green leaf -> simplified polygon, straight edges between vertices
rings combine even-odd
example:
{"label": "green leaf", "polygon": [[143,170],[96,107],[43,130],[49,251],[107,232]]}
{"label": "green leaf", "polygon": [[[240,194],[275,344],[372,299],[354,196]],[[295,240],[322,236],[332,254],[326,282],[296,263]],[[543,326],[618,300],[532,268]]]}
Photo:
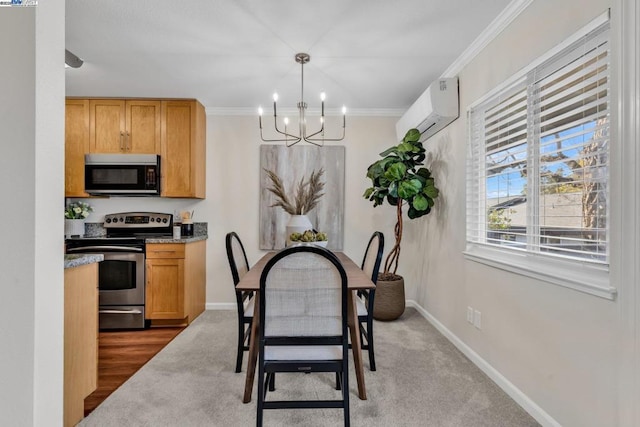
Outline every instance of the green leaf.
{"label": "green leaf", "polygon": [[419,194],[417,194],[413,199],[412,205],[416,210],[423,211],[429,207],[429,205],[427,199],[423,195]]}
{"label": "green leaf", "polygon": [[398,196],[403,199],[407,200],[419,193],[422,188],[422,185],[419,180],[415,179],[407,180],[401,181],[398,185]]}
{"label": "green leaf", "polygon": [[396,181],[401,180],[404,176],[406,172],[407,168],[403,163],[398,162],[394,163],[388,167],[385,173],[385,177],[391,181]]}
{"label": "green leaf", "polygon": [[431,172],[426,168],[420,168],[416,173],[426,179],[430,178],[431,174]]}
{"label": "green leaf", "polygon": [[418,217],[419,215],[419,211],[418,211],[414,208],[411,205],[408,210],[408,216],[410,219],[414,219]]}
{"label": "green leaf", "polygon": [[372,187],[366,189],[363,195],[363,197],[368,199],[374,191],[374,188]]}
{"label": "green leaf", "polygon": [[423,193],[425,195],[432,199],[438,197],[439,193],[439,191],[435,186],[431,185],[428,185],[424,188]]}
{"label": "green leaf", "polygon": [[406,143],[402,142],[404,143],[399,144],[397,147],[399,153],[408,153],[413,152],[414,148],[415,148],[412,144]]}
{"label": "green leaf", "polygon": [[399,197],[398,196],[398,187],[396,182],[393,182],[389,185],[388,189],[389,195],[390,195],[395,198]]}
{"label": "green leaf", "polygon": [[396,146],[394,146],[386,150],[381,153],[380,154],[381,157],[385,157],[391,154],[397,154],[397,150]]}
{"label": "green leaf", "polygon": [[421,135],[419,131],[418,130],[414,128],[415,129],[409,129],[405,135],[404,139],[402,140],[405,142],[415,142],[419,141]]}

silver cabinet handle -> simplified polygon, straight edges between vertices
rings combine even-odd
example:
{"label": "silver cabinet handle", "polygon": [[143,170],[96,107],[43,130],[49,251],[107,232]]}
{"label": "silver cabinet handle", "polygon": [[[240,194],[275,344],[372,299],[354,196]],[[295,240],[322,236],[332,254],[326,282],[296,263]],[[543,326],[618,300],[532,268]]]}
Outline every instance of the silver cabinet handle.
{"label": "silver cabinet handle", "polygon": [[126,147],[125,148],[124,137],[124,132],[121,131],[120,134],[120,147],[121,151],[125,151]]}
{"label": "silver cabinet handle", "polygon": [[141,310],[134,309],[130,310],[118,310],[106,309],[104,310],[99,310],[99,313],[104,314],[142,314]]}

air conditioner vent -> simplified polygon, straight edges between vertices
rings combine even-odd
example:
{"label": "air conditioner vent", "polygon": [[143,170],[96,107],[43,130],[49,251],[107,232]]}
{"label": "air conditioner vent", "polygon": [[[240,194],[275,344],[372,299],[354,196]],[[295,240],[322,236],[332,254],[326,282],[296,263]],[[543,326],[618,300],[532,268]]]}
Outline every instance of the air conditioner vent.
{"label": "air conditioner vent", "polygon": [[416,128],[423,134],[421,140],[425,140],[446,126],[459,117],[458,79],[456,78],[444,78],[432,83],[399,120],[396,125],[396,129],[398,140],[401,140],[409,129]]}

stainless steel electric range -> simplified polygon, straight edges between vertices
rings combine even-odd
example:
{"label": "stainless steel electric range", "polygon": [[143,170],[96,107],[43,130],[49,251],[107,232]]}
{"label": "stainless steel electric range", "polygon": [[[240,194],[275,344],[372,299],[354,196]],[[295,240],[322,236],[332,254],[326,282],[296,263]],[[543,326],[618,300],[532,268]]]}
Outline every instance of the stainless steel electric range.
{"label": "stainless steel electric range", "polygon": [[101,330],[120,329],[141,329],[149,326],[145,319],[145,268],[146,238],[168,238],[172,236],[173,215],[164,213],[142,212],[125,212],[105,215],[104,227],[106,235],[98,237],[79,237],[66,239],[66,253],[71,254],[92,254],[99,253],[104,255],[104,261],[99,264],[99,326]]}

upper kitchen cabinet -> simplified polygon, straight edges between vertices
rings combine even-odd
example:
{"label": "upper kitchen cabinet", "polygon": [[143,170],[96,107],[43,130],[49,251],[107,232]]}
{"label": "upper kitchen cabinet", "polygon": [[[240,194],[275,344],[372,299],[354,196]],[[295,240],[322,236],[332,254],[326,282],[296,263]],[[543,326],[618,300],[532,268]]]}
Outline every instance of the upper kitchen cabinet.
{"label": "upper kitchen cabinet", "polygon": [[162,181],[162,197],[205,198],[205,157],[206,119],[204,107],[197,100],[162,100],[161,157]]}
{"label": "upper kitchen cabinet", "polygon": [[121,153],[144,154],[160,154],[161,148],[161,101],[155,100],[90,99],[90,142],[89,153]]}
{"label": "upper kitchen cabinet", "polygon": [[85,183],[84,176],[84,155],[89,152],[89,127],[90,125],[89,100],[83,99],[66,99],[65,127],[65,197],[87,197],[88,195],[84,190]]}

